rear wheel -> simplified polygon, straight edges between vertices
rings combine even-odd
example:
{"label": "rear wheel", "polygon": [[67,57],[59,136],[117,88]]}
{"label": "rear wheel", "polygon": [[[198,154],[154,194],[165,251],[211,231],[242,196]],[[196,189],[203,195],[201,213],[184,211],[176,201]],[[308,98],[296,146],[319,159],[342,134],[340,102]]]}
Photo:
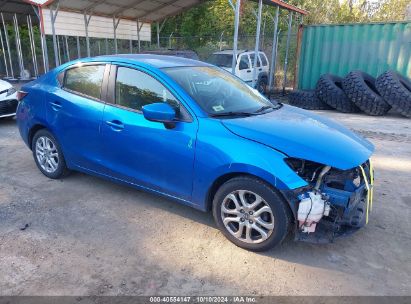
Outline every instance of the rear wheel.
{"label": "rear wheel", "polygon": [[265,94],[267,90],[267,79],[265,78],[260,78],[258,81],[257,85],[257,89],[261,94]]}
{"label": "rear wheel", "polygon": [[226,237],[237,246],[248,250],[257,251],[261,251],[269,249],[280,243],[284,239],[287,234],[290,222],[290,218],[286,203],[282,197],[277,192],[264,182],[252,177],[238,177],[230,180],[223,184],[217,192],[213,201],[213,216],[219,228]]}
{"label": "rear wheel", "polygon": [[63,154],[59,144],[53,135],[49,131],[45,129],[40,129],[34,136],[32,142],[32,148],[33,156],[37,166],[42,173],[46,176],[52,179],[58,179],[64,176],[69,172],[67,168]]}

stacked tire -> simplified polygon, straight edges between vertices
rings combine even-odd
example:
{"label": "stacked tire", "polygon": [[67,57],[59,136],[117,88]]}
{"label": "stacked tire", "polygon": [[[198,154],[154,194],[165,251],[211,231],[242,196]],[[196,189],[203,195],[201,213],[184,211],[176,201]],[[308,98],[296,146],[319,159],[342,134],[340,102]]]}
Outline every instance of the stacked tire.
{"label": "stacked tire", "polygon": [[345,113],[353,113],[361,111],[369,115],[376,116],[381,116],[386,114],[391,108],[406,117],[411,117],[411,81],[405,77],[393,71],[388,71],[382,74],[376,79],[370,75],[361,71],[352,71],[344,78],[329,74],[322,75],[317,82],[315,90],[307,91],[301,90],[293,91],[289,96],[289,101],[291,105],[311,110],[320,110],[330,108]]}
{"label": "stacked tire", "polygon": [[315,91],[313,90],[298,90],[291,92],[288,96],[289,102],[290,104],[304,109],[311,110],[321,110],[330,109],[330,107],[325,103],[318,98]]}
{"label": "stacked tire", "polygon": [[377,90],[381,93],[385,101],[396,111],[406,117],[411,118],[411,81],[405,77],[393,71],[387,71],[378,77],[376,81],[376,86]]}

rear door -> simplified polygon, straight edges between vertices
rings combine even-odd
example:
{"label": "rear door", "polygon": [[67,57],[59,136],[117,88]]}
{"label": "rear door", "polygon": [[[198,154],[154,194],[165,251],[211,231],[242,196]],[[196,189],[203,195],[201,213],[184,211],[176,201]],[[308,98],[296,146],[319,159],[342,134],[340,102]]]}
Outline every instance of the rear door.
{"label": "rear door", "polygon": [[[255,81],[259,80],[258,79],[258,75],[263,71],[263,68],[261,66],[261,62],[259,56],[257,56],[257,62],[256,67],[254,67],[254,62],[255,54],[254,52],[249,54],[250,57],[251,65],[253,69],[255,68],[256,70],[255,76],[256,75]],[[252,81],[252,76],[251,79]]]}
{"label": "rear door", "polygon": [[262,72],[268,73],[269,71],[269,65],[268,60],[265,54],[266,53],[261,52],[259,53],[260,57],[261,64],[262,70]]}
{"label": "rear door", "polygon": [[57,138],[62,146],[68,164],[95,171],[99,171],[100,167],[100,156],[101,152],[100,133],[100,127],[104,106],[103,97],[105,93],[103,89],[106,85],[108,78],[109,66],[104,63],[93,63],[80,66],[75,66],[67,69],[64,73],[61,87],[49,91],[46,100],[46,116],[53,133]]}

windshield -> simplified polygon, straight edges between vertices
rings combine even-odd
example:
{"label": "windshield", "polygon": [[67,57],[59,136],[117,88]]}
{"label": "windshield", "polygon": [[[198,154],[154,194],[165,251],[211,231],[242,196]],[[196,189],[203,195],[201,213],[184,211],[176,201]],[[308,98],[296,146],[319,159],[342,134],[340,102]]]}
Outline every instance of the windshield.
{"label": "windshield", "polygon": [[271,102],[258,92],[230,73],[216,67],[177,67],[175,68],[164,68],[163,71],[167,74],[183,88],[199,104],[202,109],[212,116],[218,116],[232,113],[253,114],[262,112],[265,110],[275,108],[278,104]]}
{"label": "windshield", "polygon": [[208,62],[216,66],[221,67],[231,68],[232,66],[233,55],[227,54],[212,54],[207,61]]}

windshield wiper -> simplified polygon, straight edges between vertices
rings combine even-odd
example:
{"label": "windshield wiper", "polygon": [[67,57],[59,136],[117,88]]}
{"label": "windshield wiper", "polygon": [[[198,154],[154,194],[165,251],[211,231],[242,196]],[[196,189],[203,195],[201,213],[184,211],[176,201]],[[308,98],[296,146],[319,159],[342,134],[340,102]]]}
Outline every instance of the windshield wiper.
{"label": "windshield wiper", "polygon": [[239,116],[243,116],[245,117],[255,115],[254,113],[248,112],[240,112],[230,111],[232,112],[228,112],[220,113],[210,114],[211,117],[228,117]]}
{"label": "windshield wiper", "polygon": [[271,109],[275,108],[272,106],[266,105],[268,106],[263,106],[259,109],[252,113],[260,113],[270,109]]}

